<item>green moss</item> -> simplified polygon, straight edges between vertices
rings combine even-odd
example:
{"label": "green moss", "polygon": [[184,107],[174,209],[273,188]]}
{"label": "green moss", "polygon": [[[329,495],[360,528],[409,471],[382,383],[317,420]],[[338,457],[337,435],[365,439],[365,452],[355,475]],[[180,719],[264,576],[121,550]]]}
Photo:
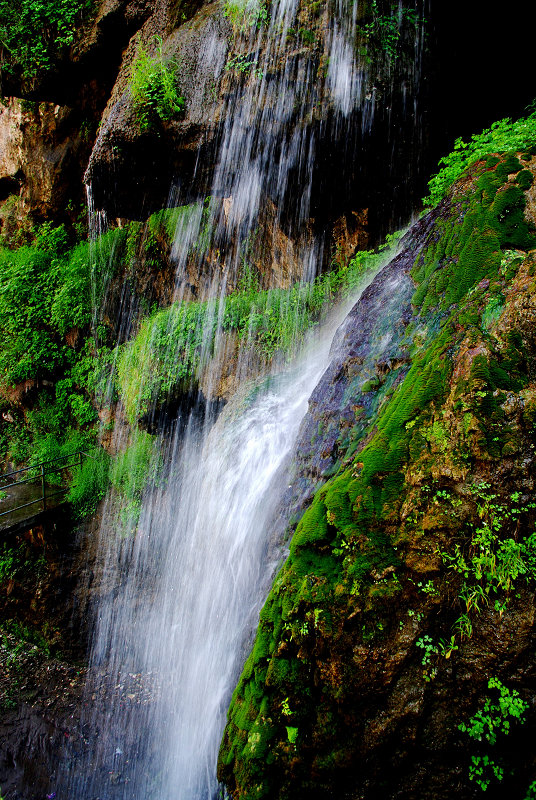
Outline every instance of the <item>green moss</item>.
{"label": "green moss", "polygon": [[534,177],[531,171],[526,169],[519,172],[516,177],[516,183],[518,184],[522,191],[527,191],[531,187],[534,180]]}
{"label": "green moss", "polygon": [[509,174],[516,173],[522,169],[522,165],[517,157],[514,153],[507,153],[503,159],[499,163],[496,169],[496,173],[502,181],[506,180]]}
{"label": "green moss", "polygon": [[[220,758],[220,772],[223,777],[238,764],[241,776],[249,785],[252,775],[265,772],[253,752],[237,744],[244,739],[245,729],[240,729],[237,717],[242,711],[246,696],[245,681],[254,680],[261,683],[247,697],[256,696],[260,688],[271,709],[290,692],[309,708],[306,673],[300,661],[291,657],[287,648],[283,652],[276,643],[285,634],[281,620],[303,619],[309,612],[312,618],[322,620],[324,635],[329,632],[332,613],[340,602],[347,602],[348,592],[363,592],[372,580],[372,575],[400,564],[393,546],[382,526],[400,497],[403,489],[403,467],[408,455],[408,443],[411,435],[405,424],[442,393],[449,364],[444,357],[447,337],[440,337],[419,357],[377,421],[377,433],[359,455],[362,466],[359,471],[354,467],[343,469],[319,490],[298,526],[291,543],[289,557],[265,604],[252,661],[248,660],[231,706],[228,727]],[[376,602],[388,602],[394,593],[395,581],[388,582],[372,592]],[[380,627],[372,624],[374,635],[381,635]],[[271,627],[276,638],[269,639]],[[231,754],[240,752],[235,761]],[[294,744],[300,748],[299,737]]]}
{"label": "green moss", "polygon": [[498,189],[499,189],[503,182],[494,171],[488,170],[478,177],[476,184],[477,188],[482,192],[482,205],[486,207],[490,206],[494,199]]}
{"label": "green moss", "polygon": [[373,378],[368,380],[362,385],[361,390],[362,393],[367,393],[375,390],[382,384],[378,378]]}
{"label": "green moss", "polygon": [[495,167],[481,172],[476,181],[477,191],[465,205],[461,230],[453,217],[440,239],[428,244],[411,274],[417,284],[412,303],[424,313],[437,307],[445,309],[461,300],[475,284],[485,278],[491,279],[498,275],[502,262],[502,250],[509,248],[530,249],[536,242],[536,238],[524,216],[525,197],[521,186],[505,182],[510,173],[520,169],[521,165],[517,158],[511,154],[502,159],[491,160]]}
{"label": "green moss", "polygon": [[491,299],[486,306],[482,314],[481,325],[483,329],[490,330],[497,322],[501,314],[504,304],[505,297],[501,294],[491,298]]}
{"label": "green moss", "polygon": [[496,166],[499,162],[499,157],[495,155],[489,155],[486,159],[485,165],[488,170],[491,169]]}

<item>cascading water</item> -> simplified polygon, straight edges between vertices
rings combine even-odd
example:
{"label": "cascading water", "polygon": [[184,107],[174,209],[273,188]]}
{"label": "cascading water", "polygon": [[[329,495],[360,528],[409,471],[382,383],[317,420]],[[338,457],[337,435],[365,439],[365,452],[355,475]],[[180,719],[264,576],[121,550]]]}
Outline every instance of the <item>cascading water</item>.
{"label": "cascading water", "polygon": [[[221,377],[221,361],[210,356],[226,345],[222,330],[222,302],[216,302],[237,279],[247,243],[268,198],[275,208],[275,224],[279,225],[295,180],[299,180],[300,196],[284,223],[297,242],[311,214],[310,195],[315,136],[310,109],[320,100],[317,64],[299,54],[288,59],[288,33],[297,26],[298,0],[274,0],[267,30],[252,29],[247,37],[242,36],[235,58],[246,57],[257,78],[250,78],[242,92],[229,93],[211,194],[223,201],[208,205],[208,220],[200,203],[178,219],[173,250],[177,270],[178,304],[187,282],[186,270],[203,224],[210,231],[209,242],[198,248],[199,265],[209,248],[222,244],[228,256],[224,269],[207,280],[200,296],[215,300],[206,304],[205,341],[198,371],[204,371],[206,403],[199,403],[196,383],[189,390],[196,398],[175,423],[173,436],[161,434],[153,451],[151,472],[158,486],[145,492],[139,520],[129,519],[129,509],[122,509],[123,524],[119,524],[115,498],[107,498],[99,538],[100,586],[83,725],[84,753],[70,753],[57,787],[58,798],[111,798],[125,800],[201,800],[217,794],[216,759],[228,702],[256,622],[259,608],[281,554],[269,539],[270,523],[285,486],[285,463],[307,408],[307,399],[326,366],[335,322],[325,326],[291,367],[243,385],[218,417],[218,404],[210,401]],[[348,10],[338,1],[333,12],[325,77],[328,98],[339,127],[358,108],[360,126],[369,127],[376,99],[353,49],[356,25],[355,4]],[[324,243],[309,232],[293,256],[302,266],[301,279],[310,279],[317,272]],[[235,376],[250,374],[251,343],[246,336],[236,359]],[[129,435],[118,425],[112,444],[118,450],[123,450]],[[345,309],[340,308],[335,323],[343,318]]]}

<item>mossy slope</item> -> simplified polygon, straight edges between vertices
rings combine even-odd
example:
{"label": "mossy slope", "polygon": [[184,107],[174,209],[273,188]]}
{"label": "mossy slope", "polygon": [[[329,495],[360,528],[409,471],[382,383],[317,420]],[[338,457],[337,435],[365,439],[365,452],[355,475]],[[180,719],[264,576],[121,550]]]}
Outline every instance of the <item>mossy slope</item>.
{"label": "mossy slope", "polygon": [[[441,204],[408,235],[406,247],[363,296],[340,335],[334,361],[313,396],[298,446],[290,508],[294,520],[306,509],[292,536],[290,551],[262,610],[256,640],[233,696],[219,759],[219,775],[234,798],[447,797],[455,784],[466,798],[478,791],[469,780],[467,747],[457,727],[475,708],[491,673],[509,681],[516,661],[515,685],[530,698],[534,571],[531,539],[535,513],[528,494],[533,484],[534,337],[533,319],[525,313],[534,298],[533,225],[526,216],[526,193],[533,180],[534,159],[508,154],[476,163]],[[508,766],[502,787],[524,798],[533,758],[514,730],[502,753]],[[516,551],[522,566],[509,583],[497,567],[507,546]],[[482,521],[491,516],[486,554],[495,566],[487,571],[474,567],[474,553],[483,558]],[[376,301],[391,314],[389,336],[372,310]],[[460,553],[469,565],[467,574],[453,565]],[[399,301],[388,305],[394,291]]]}

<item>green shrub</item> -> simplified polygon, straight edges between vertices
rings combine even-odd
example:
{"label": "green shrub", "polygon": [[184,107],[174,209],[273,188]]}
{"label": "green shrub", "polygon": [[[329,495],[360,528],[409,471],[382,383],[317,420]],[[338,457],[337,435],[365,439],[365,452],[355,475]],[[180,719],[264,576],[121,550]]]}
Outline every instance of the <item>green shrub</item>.
{"label": "green shrub", "polygon": [[[428,185],[430,194],[423,200],[423,205],[433,207],[446,195],[450,187],[461,175],[466,169],[477,161],[485,158],[492,154],[513,151],[517,152],[534,147],[536,143],[536,113],[532,113],[527,117],[516,121],[506,118],[496,122],[489,128],[478,134],[474,134],[468,142],[464,142],[460,137],[456,140],[453,151],[438,162],[441,168],[437,174],[432,177]],[[510,171],[516,171],[521,168],[521,164]],[[526,183],[527,179],[522,177],[522,183]]]}
{"label": "green shrub", "polygon": [[162,463],[156,443],[156,438],[145,432],[137,429],[133,432],[131,442],[125,451],[117,455],[111,465],[110,478],[113,485],[123,496],[127,501],[134,500],[139,501],[145,488],[148,483],[156,483],[162,467]]}
{"label": "green shrub", "polygon": [[401,8],[393,5],[390,14],[381,14],[377,0],[373,0],[370,6],[371,20],[361,28],[370,45],[392,57],[397,55],[400,47],[403,25],[408,24],[415,29],[417,22],[417,15],[414,9]]}
{"label": "green shrub", "polygon": [[268,18],[268,11],[264,0],[224,0],[223,5],[223,15],[228,18],[234,30],[238,32],[245,32],[254,26],[259,27],[267,22]]}
{"label": "green shrub", "polygon": [[0,67],[3,74],[19,76],[31,83],[41,74],[51,70],[61,56],[65,54],[74,41],[76,32],[95,6],[94,0],[0,0]]}
{"label": "green shrub", "polygon": [[[109,231],[94,243],[100,252],[97,262],[91,255],[89,242],[80,242],[72,247],[72,237],[63,226],[54,227],[47,223],[37,230],[34,243],[16,249],[0,248],[0,394],[9,397],[13,386],[26,381],[35,394],[30,395],[26,415],[18,414],[16,424],[3,429],[0,444],[0,454],[18,465],[34,464],[95,446],[98,426],[96,407],[107,395],[111,356],[105,346],[98,347],[91,333],[95,332],[102,339],[105,335],[102,327],[98,325],[101,305],[111,278],[119,268],[125,249],[127,230]],[[48,476],[49,481],[64,484],[70,476],[60,473]]]}
{"label": "green shrub", "polygon": [[174,59],[164,59],[162,41],[159,37],[155,37],[156,45],[156,54],[151,57],[138,37],[136,57],[133,61],[130,82],[130,89],[136,113],[142,130],[148,130],[154,127],[160,122],[167,122],[180,116],[184,109],[184,99],[179,93],[177,83],[178,64]]}
{"label": "green shrub", "polygon": [[90,252],[90,243],[82,242],[69,251],[68,237],[63,226],[56,228],[44,224],[38,233],[34,244],[13,250],[0,247],[0,327],[3,343],[0,353],[0,383],[9,386],[28,379],[49,378],[58,372],[72,367],[75,359],[73,349],[66,344],[63,338],[69,330],[88,328],[93,318],[94,309],[100,305],[109,281],[119,266],[126,235],[124,230],[112,231],[99,238],[99,258],[95,268]]}
{"label": "green shrub", "polygon": [[83,462],[81,468],[75,475],[67,495],[67,500],[72,504],[75,514],[80,518],[94,513],[98,504],[104,497],[109,486],[110,458],[104,450],[99,449],[90,452]]}

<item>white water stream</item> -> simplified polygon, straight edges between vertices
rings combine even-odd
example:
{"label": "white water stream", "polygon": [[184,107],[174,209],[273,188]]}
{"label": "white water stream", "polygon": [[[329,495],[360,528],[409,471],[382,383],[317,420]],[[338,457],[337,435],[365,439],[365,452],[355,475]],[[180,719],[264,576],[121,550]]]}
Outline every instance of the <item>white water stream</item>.
{"label": "white water stream", "polygon": [[251,642],[261,606],[281,556],[281,547],[270,541],[271,522],[285,485],[285,467],[307,407],[308,397],[327,366],[333,333],[348,311],[348,303],[311,337],[303,352],[287,370],[241,390],[215,421],[210,413],[200,420],[196,415],[165,451],[168,466],[166,486],[147,496],[135,536],[121,538],[108,529],[113,511],[106,512],[100,535],[101,558],[107,567],[102,585],[110,587],[99,603],[92,660],[95,677],[89,691],[105,692],[95,705],[90,702],[87,724],[92,728],[85,767],[76,766],[69,781],[70,797],[133,800],[207,800],[217,795],[216,762],[230,696]]}
{"label": "white water stream", "polygon": [[[285,371],[240,389],[218,418],[210,405],[182,421],[171,440],[161,442],[160,458],[165,462],[165,485],[146,494],[137,530],[124,538],[118,531],[116,510],[108,497],[99,537],[100,587],[84,721],[86,751],[68,757],[57,800],[209,800],[217,795],[216,761],[230,696],[251,643],[259,611],[282,553],[270,539],[271,523],[285,485],[285,467],[307,407],[308,398],[327,365],[333,332],[350,307],[340,307],[331,321],[309,338],[307,348]],[[248,240],[267,192],[279,214],[279,201],[287,195],[293,169],[310,176],[315,155],[315,139],[306,123],[319,78],[312,60],[289,59],[284,69],[272,69],[286,55],[288,30],[297,28],[297,0],[274,0],[267,32],[252,30],[246,50],[255,61],[259,80],[250,80],[239,98],[229,100],[211,194],[229,201],[212,214],[211,226],[221,240]],[[374,93],[367,93],[367,71],[359,65],[352,47],[356,25],[355,6],[338,1],[334,4],[327,80],[333,108],[341,123],[357,106],[361,109],[361,125],[370,125],[374,109]],[[180,279],[202,222],[201,207],[179,221],[173,253]],[[314,276],[323,244],[311,239],[300,254],[304,279]],[[310,180],[301,181],[293,222],[299,228],[310,216]],[[212,297],[225,293],[228,275],[213,278],[207,290]],[[125,433],[119,429],[113,436],[119,446]],[[245,367],[240,356],[236,374]],[[233,267],[239,268],[240,248]],[[210,376],[216,387],[219,375]]]}

